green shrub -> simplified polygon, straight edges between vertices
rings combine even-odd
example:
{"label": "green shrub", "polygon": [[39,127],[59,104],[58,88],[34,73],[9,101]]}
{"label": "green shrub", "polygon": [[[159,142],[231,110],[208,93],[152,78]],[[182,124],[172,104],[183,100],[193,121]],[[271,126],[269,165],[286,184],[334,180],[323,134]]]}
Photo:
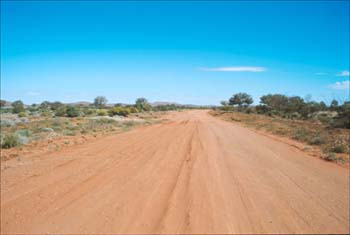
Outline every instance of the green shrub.
{"label": "green shrub", "polygon": [[143,98],[138,98],[135,103],[136,108],[140,111],[150,111],[152,110],[152,106],[148,103],[147,99]]}
{"label": "green shrub", "polygon": [[97,111],[97,115],[100,116],[107,116],[107,111],[103,109],[101,109]]}
{"label": "green shrub", "polygon": [[75,136],[76,134],[76,132],[72,130],[66,130],[64,133],[64,135],[69,136]]}
{"label": "green shrub", "polygon": [[10,148],[15,147],[20,145],[20,142],[18,136],[14,134],[9,134],[5,136],[1,144],[2,147],[5,148]]}
{"label": "green shrub", "polygon": [[83,113],[86,115],[91,115],[95,114],[96,111],[93,109],[91,109],[87,108],[83,110]]}
{"label": "green shrub", "polygon": [[55,112],[55,116],[59,117],[63,117],[66,116],[67,112],[67,108],[65,106],[61,106],[57,108]]}
{"label": "green shrub", "polygon": [[346,128],[350,129],[350,101],[346,101],[348,102],[344,102],[344,104],[338,107],[337,110],[338,115],[335,117],[332,123],[332,127],[339,128]]}
{"label": "green shrub", "polygon": [[135,107],[131,107],[130,110],[131,113],[137,113],[140,111]]}
{"label": "green shrub", "polygon": [[31,131],[27,129],[24,129],[16,131],[16,134],[22,136],[29,137],[31,135]]}
{"label": "green shrub", "polygon": [[122,116],[126,116],[130,114],[131,113],[131,109],[126,107],[115,107],[111,109],[108,112],[110,116],[118,115]]}
{"label": "green shrub", "polygon": [[21,117],[26,117],[27,115],[27,113],[23,111],[23,112],[18,113],[18,116]]}
{"label": "green shrub", "polygon": [[272,110],[272,108],[266,105],[257,105],[256,107],[255,105],[256,112],[259,114],[266,114]]}
{"label": "green shrub", "polygon": [[41,116],[44,117],[51,117],[52,115],[52,113],[51,112],[47,110],[43,110],[41,113]]}
{"label": "green shrub", "polygon": [[330,152],[328,153],[322,157],[324,160],[329,161],[337,161],[338,158],[337,157],[335,153],[334,152]]}
{"label": "green shrub", "polygon": [[68,106],[66,110],[66,113],[68,117],[78,117],[80,113],[79,112],[79,111],[76,107],[72,106]]}
{"label": "green shrub", "polygon": [[234,111],[234,107],[229,105],[224,105],[226,106],[220,106],[220,110],[225,111]]}
{"label": "green shrub", "polygon": [[18,101],[14,101],[11,105],[13,107],[12,111],[14,112],[12,113],[17,113],[24,112],[25,110],[23,102],[20,100],[16,100]]}
{"label": "green shrub", "polygon": [[254,113],[254,109],[250,107],[246,108],[244,110],[247,114]]}
{"label": "green shrub", "polygon": [[318,136],[316,136],[312,138],[308,141],[309,144],[314,145],[320,145],[325,143],[325,141],[322,137]]}
{"label": "green shrub", "polygon": [[335,118],[331,121],[331,127],[336,128],[346,128],[350,129],[350,116],[339,116]]}
{"label": "green shrub", "polygon": [[333,119],[330,117],[329,117],[322,116],[318,117],[318,119],[322,124],[331,125],[333,124]]}
{"label": "green shrub", "polygon": [[61,107],[65,105],[64,104],[58,101],[50,103],[49,102],[49,106],[52,111],[55,111]]}
{"label": "green shrub", "polygon": [[62,129],[60,126],[53,126],[52,128],[55,132],[59,132],[63,130]]}
{"label": "green shrub", "polygon": [[337,153],[345,153],[347,150],[347,146],[343,144],[334,143],[331,147],[331,151]]}

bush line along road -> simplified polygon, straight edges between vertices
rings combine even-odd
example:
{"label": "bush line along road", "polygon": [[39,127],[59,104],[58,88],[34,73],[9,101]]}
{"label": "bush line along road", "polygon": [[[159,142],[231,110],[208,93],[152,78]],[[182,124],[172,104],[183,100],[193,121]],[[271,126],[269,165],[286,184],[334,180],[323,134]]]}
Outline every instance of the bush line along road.
{"label": "bush line along road", "polygon": [[168,113],[167,121],[150,126],[139,127],[131,131],[98,139],[88,144],[81,145],[44,155],[21,160],[20,165],[15,158],[6,162],[8,169],[2,170],[1,185],[1,230],[2,234],[58,233],[62,234],[101,233],[349,233],[349,170],[332,163],[308,156],[303,152],[286,144],[256,133],[235,123],[229,123],[209,115],[206,110]]}

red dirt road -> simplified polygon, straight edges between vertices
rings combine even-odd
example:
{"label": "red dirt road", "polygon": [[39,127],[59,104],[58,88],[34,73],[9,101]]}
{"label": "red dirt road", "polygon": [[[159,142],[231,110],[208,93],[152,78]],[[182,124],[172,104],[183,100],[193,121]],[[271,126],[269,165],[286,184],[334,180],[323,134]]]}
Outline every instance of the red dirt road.
{"label": "red dirt road", "polygon": [[90,233],[255,233],[349,233],[349,169],[309,156],[297,149],[286,144],[258,134],[237,124],[225,122],[210,116],[204,111],[172,113],[169,121],[151,126],[138,128],[131,131],[103,138],[90,143],[65,149],[61,151],[32,158],[12,159],[2,163],[1,178],[1,232],[5,234],[56,233],[65,234]]}

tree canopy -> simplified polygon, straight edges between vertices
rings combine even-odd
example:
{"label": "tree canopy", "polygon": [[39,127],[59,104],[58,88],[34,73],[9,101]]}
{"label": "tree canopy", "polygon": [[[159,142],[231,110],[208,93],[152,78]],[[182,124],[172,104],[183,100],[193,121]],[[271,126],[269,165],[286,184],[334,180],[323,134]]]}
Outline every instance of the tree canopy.
{"label": "tree canopy", "polygon": [[236,93],[238,94],[234,94],[229,100],[229,104],[234,106],[237,105],[239,106],[237,107],[247,107],[254,102],[253,101],[252,97],[249,94],[245,93]]}

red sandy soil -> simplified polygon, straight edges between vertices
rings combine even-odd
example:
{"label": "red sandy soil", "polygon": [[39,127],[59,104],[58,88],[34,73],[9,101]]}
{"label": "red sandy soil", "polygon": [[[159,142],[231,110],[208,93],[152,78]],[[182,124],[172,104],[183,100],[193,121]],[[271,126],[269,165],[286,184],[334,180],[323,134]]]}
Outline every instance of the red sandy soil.
{"label": "red sandy soil", "polygon": [[349,233],[349,208],[349,169],[320,159],[311,157],[302,151],[285,143],[260,134],[234,123],[226,122],[211,116],[205,111],[189,111],[169,114],[168,121],[150,126],[141,127],[127,132],[101,138],[40,156],[12,159],[2,162],[1,173],[1,233],[5,234],[58,233],[62,234],[133,233],[279,233]]}

